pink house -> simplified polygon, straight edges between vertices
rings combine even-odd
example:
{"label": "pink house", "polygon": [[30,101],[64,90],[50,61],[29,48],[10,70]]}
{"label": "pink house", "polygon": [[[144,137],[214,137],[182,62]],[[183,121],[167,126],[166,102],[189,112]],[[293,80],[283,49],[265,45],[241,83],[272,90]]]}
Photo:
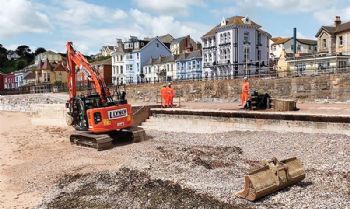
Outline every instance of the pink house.
{"label": "pink house", "polygon": [[13,73],[8,74],[4,75],[4,89],[14,89],[16,87],[15,74]]}

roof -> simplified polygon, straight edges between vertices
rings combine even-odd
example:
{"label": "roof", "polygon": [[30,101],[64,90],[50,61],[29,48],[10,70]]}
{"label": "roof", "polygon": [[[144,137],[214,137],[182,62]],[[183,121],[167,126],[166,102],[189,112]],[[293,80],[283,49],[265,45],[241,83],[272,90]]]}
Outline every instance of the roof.
{"label": "roof", "polygon": [[338,33],[345,32],[345,31],[349,31],[350,29],[350,22],[346,22],[341,24],[337,27],[336,26],[336,31],[334,32]]}
{"label": "roof", "polygon": [[156,38],[152,38],[146,45],[141,48],[137,50],[134,50],[134,52],[143,50],[144,49],[154,41],[158,40],[167,50],[171,53],[170,49],[166,46],[164,42],[160,41],[159,37],[154,37]]}
{"label": "roof", "polygon": [[44,70],[53,70],[54,67],[52,65],[49,61],[50,60],[46,59],[45,62],[39,62],[39,69]]}
{"label": "roof", "polygon": [[173,40],[171,44],[175,44],[179,43],[183,40],[189,36],[182,36],[184,37],[180,37]]}
{"label": "roof", "polygon": [[91,63],[91,65],[112,65],[112,59],[110,56],[110,58],[104,60],[98,61],[94,61],[96,62]]}
{"label": "roof", "polygon": [[157,38],[163,43],[169,43],[170,44],[174,39],[174,37],[172,35],[168,34],[160,36]]}
{"label": "roof", "polygon": [[172,62],[176,62],[174,61],[178,58],[177,57],[176,55],[172,55],[168,56],[161,56],[157,58],[151,58],[146,64],[146,65],[150,65],[161,64]]}
{"label": "roof", "polygon": [[317,33],[316,33],[315,37],[318,37],[320,33],[324,30],[328,33],[332,35],[335,33],[336,29],[334,26],[321,26],[321,27]]}
{"label": "roof", "polygon": [[66,68],[65,67],[66,63],[60,62],[59,62],[53,70],[56,71],[66,71]]}
{"label": "roof", "polygon": [[202,58],[202,50],[195,50],[197,51],[193,51],[189,53],[184,53],[180,54],[177,60],[189,60],[195,58]]}
{"label": "roof", "polygon": [[108,49],[113,51],[114,50],[114,46],[102,46],[102,49]]}
{"label": "roof", "polygon": [[[283,44],[287,42],[293,38],[291,37],[284,37],[286,38],[280,37],[275,37],[270,39],[274,42],[272,45],[276,45]],[[302,43],[300,44],[311,45],[317,45],[317,41],[316,40],[308,39],[301,39],[297,38],[297,42]]]}
{"label": "roof", "polygon": [[232,25],[250,25],[257,28],[258,28],[262,27],[253,21],[249,20],[249,23],[246,23],[242,20],[246,17],[240,16],[234,16],[232,17],[224,19],[226,20],[226,25],[222,26],[219,24],[213,28],[202,37],[208,36],[212,36],[213,35],[221,28]]}
{"label": "roof", "polygon": [[35,73],[31,71],[32,72],[29,72],[26,76],[25,75],[23,79],[27,80],[31,79],[35,79]]}

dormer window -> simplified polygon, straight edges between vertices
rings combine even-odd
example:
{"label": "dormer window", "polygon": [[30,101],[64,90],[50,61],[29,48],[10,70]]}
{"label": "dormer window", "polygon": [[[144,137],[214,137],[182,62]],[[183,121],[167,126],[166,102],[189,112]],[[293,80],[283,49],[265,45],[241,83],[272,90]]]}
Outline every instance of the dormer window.
{"label": "dormer window", "polygon": [[242,22],[245,24],[251,24],[251,22],[249,18],[250,17],[244,17],[243,19],[242,17]]}
{"label": "dormer window", "polygon": [[227,23],[226,19],[224,18],[222,18],[221,25],[221,26],[225,26]]}

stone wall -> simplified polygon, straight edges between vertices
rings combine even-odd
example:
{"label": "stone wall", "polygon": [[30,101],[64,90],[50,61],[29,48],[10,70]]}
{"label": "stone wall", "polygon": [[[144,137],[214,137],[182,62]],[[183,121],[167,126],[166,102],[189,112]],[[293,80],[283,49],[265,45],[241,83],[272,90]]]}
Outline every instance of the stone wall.
{"label": "stone wall", "polygon": [[[250,79],[251,89],[266,91],[275,98],[290,98],[305,101],[312,101],[325,99],[335,101],[346,101],[350,100],[350,74],[335,74],[331,75],[325,75],[289,78],[267,79]],[[232,102],[238,100],[241,89],[241,80],[237,79],[238,80],[225,80],[203,81],[192,81],[174,82],[173,85],[177,96],[181,97],[182,101],[192,101],[209,102],[213,101],[218,102]],[[131,85],[127,87],[128,99],[132,102],[154,102],[159,100],[159,92],[162,84],[142,84],[140,85]]]}

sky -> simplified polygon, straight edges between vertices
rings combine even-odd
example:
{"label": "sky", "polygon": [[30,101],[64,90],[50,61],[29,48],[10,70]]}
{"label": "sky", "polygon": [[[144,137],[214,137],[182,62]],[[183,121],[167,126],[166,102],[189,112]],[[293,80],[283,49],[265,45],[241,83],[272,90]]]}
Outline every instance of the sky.
{"label": "sky", "polygon": [[190,34],[196,41],[200,41],[200,37],[220,22],[223,17],[231,17],[237,15],[246,16],[257,23],[274,37],[278,36],[287,37],[292,36],[294,26],[298,31],[298,38],[310,38],[315,39],[315,35],[322,25],[332,25],[336,15],[340,16],[343,22],[350,21],[350,0],[34,0],[33,0],[0,0],[0,43],[8,49],[14,49],[19,45],[28,45],[32,50],[41,47],[58,52],[65,52],[66,41],[72,41],[76,49],[88,55],[96,54],[103,45],[114,45],[117,37],[124,39],[132,35],[140,38],[158,36],[170,33],[174,38]]}

